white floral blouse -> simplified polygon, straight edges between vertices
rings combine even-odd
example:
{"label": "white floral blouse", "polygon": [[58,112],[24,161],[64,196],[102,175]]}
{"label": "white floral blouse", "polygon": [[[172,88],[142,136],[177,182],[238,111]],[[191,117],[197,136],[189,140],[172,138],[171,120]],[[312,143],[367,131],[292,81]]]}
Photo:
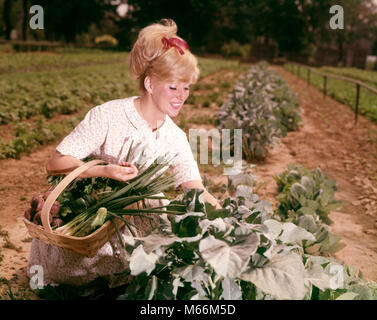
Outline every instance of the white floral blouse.
{"label": "white floral blouse", "polygon": [[[150,163],[160,155],[168,154],[177,156],[171,161],[171,167],[176,179],[176,187],[185,182],[192,180],[202,180],[195,160],[186,136],[185,132],[176,125],[169,116],[157,130],[153,132],[147,121],[143,119],[134,106],[134,100],[137,96],[129,98],[116,100],[105,103],[90,110],[82,122],[58,145],[57,150],[64,155],[70,155],[82,160],[89,156],[112,163],[118,163],[126,158],[132,142],[132,161],[143,163]],[[139,158],[143,149],[145,154]]]}
{"label": "white floral blouse", "polygon": [[[130,162],[151,163],[159,156],[167,154],[176,155],[171,162],[170,167],[175,175],[176,187],[187,181],[202,180],[200,174],[185,133],[166,115],[165,121],[157,130],[153,131],[147,122],[141,116],[135,108],[134,101],[137,96],[110,101],[91,109],[75,129],[57,146],[57,150],[64,155],[70,155],[80,159],[91,157],[104,160],[110,163],[118,163],[126,158],[132,142]],[[127,282],[127,277],[117,277],[112,274],[128,269],[128,261],[116,235],[98,251],[96,256],[92,258],[82,256],[66,249],[47,244],[37,239],[33,239],[29,256],[27,272],[29,277],[33,276],[29,269],[34,265],[43,266],[44,285],[50,284],[55,285],[59,284],[84,285],[94,280],[99,276],[106,278],[110,281],[110,286],[115,286]],[[167,200],[148,200],[147,205],[152,206],[165,205]],[[130,235],[128,230],[125,226],[120,232],[125,236]]]}

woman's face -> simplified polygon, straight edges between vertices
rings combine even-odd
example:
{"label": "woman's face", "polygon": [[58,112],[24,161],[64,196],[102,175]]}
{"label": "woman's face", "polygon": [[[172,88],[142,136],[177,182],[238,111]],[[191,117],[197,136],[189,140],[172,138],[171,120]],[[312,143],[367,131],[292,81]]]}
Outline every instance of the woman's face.
{"label": "woman's face", "polygon": [[166,114],[170,117],[176,117],[183,106],[189,95],[190,83],[186,83],[178,81],[162,81],[151,77],[150,88],[151,97],[155,105],[161,113]]}

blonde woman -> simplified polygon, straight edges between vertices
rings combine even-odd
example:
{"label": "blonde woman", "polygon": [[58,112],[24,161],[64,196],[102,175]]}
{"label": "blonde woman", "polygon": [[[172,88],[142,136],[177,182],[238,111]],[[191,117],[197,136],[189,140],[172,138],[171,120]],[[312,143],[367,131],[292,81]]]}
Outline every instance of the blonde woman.
{"label": "blonde woman", "polygon": [[[129,62],[131,75],[138,80],[141,95],[110,101],[91,109],[80,124],[58,145],[55,152],[45,168],[52,174],[66,174],[84,163],[81,160],[89,156],[107,161],[107,166],[94,166],[79,177],[106,177],[122,181],[126,181],[133,178],[139,173],[135,163],[126,163],[124,159],[131,144],[144,147],[144,160],[153,161],[157,156],[168,152],[177,155],[170,164],[175,176],[176,187],[187,188],[199,188],[204,190],[204,198],[208,202],[221,209],[216,199],[204,189],[200,174],[185,133],[170,118],[177,116],[189,95],[190,86],[198,80],[199,75],[198,62],[183,39],[177,36],[177,27],[174,21],[166,19],[148,26],[141,30],[130,54]],[[94,280],[99,276],[106,278],[110,281],[110,287],[121,284],[125,280],[114,276],[114,273],[122,271],[128,267],[127,258],[115,236],[105,244],[93,258],[88,258],[64,249],[33,239],[28,265],[28,274],[31,278],[30,269],[33,265],[43,266],[45,284],[59,284],[84,285]],[[122,232],[128,235],[128,230],[124,228]]]}

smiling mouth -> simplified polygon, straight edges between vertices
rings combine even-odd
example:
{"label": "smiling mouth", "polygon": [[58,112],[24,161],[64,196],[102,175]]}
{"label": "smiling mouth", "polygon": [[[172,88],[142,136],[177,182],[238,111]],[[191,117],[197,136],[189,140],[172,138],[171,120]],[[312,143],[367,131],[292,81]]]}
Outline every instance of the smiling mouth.
{"label": "smiling mouth", "polygon": [[181,108],[182,107],[182,103],[172,103],[170,104],[173,109],[177,110]]}

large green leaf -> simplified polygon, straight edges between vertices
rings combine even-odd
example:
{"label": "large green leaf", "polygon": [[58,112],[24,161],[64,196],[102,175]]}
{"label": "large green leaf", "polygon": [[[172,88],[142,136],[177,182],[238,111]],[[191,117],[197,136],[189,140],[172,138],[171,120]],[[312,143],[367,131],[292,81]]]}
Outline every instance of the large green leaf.
{"label": "large green leaf", "polygon": [[285,243],[295,243],[303,240],[307,240],[314,241],[316,240],[313,234],[307,231],[303,228],[299,227],[294,224],[289,222],[285,223],[282,223],[272,219],[264,221],[264,223],[268,228],[270,233],[277,239]]}
{"label": "large green leaf", "polygon": [[313,181],[312,180],[312,179],[307,176],[303,176],[301,179],[301,185],[307,190],[305,191],[312,192],[314,191],[314,186],[315,186]]}
{"label": "large green leaf", "polygon": [[224,219],[220,218],[217,218],[213,220],[204,219],[199,222],[199,225],[202,231],[202,234],[204,234],[208,229],[212,227],[215,231],[220,232],[226,232],[226,230],[235,228],[230,224],[229,223],[225,223]]}
{"label": "large green leaf", "polygon": [[239,279],[246,281],[251,282],[261,289],[264,292],[277,297],[279,299],[303,299],[307,290],[305,284],[305,272],[301,257],[293,252],[291,252],[285,255],[275,255],[265,267],[246,271],[240,275]]}
{"label": "large green leaf", "polygon": [[206,238],[201,240],[199,244],[199,250],[204,260],[209,263],[218,275],[225,277],[229,277],[233,278],[237,276],[242,272],[246,270],[251,255],[253,255],[256,251],[260,242],[258,235],[254,233],[249,235],[243,243],[234,246],[230,246],[225,242],[217,239],[211,235]]}
{"label": "large green leaf", "polygon": [[312,264],[310,268],[306,270],[305,281],[315,286],[323,291],[331,287],[332,282],[331,281],[331,276],[325,273],[321,265],[317,264]]}
{"label": "large green leaf", "polygon": [[305,240],[315,241],[315,238],[313,234],[307,231],[303,228],[299,227],[292,223],[288,222],[283,224],[282,229],[283,233],[279,236],[279,240],[280,240],[284,243],[296,243]]}
{"label": "large green leaf", "polygon": [[189,282],[198,281],[207,283],[209,275],[203,271],[205,271],[206,270],[202,267],[197,265],[190,265],[176,269],[174,273],[178,275],[184,279],[184,280]]}
{"label": "large green leaf", "polygon": [[318,227],[315,221],[313,216],[310,214],[306,215],[305,215],[298,217],[297,221],[297,225],[312,233],[314,233],[317,231]]}
{"label": "large green leaf", "polygon": [[325,207],[333,197],[333,190],[330,188],[326,186],[325,186],[322,191],[321,195],[320,196],[320,202],[323,207]]}
{"label": "large green leaf", "polygon": [[146,272],[148,275],[154,270],[156,261],[158,257],[157,255],[153,253],[147,254],[144,250],[142,245],[140,245],[135,249],[134,249],[130,258],[130,265],[131,275],[135,276],[140,274],[144,272]]}
{"label": "large green leaf", "polygon": [[226,277],[222,282],[222,286],[223,290],[222,294],[220,298],[222,298],[225,300],[242,300],[242,292],[238,286],[232,278]]}
{"label": "large green leaf", "polygon": [[353,300],[360,294],[353,292],[347,292],[341,295],[337,298],[335,299],[338,300]]}
{"label": "large green leaf", "polygon": [[143,245],[144,251],[148,254],[162,246],[167,246],[180,239],[178,237],[172,234],[164,234],[156,232],[154,232],[148,235],[149,236],[144,237],[134,238],[137,240],[142,241]]}

